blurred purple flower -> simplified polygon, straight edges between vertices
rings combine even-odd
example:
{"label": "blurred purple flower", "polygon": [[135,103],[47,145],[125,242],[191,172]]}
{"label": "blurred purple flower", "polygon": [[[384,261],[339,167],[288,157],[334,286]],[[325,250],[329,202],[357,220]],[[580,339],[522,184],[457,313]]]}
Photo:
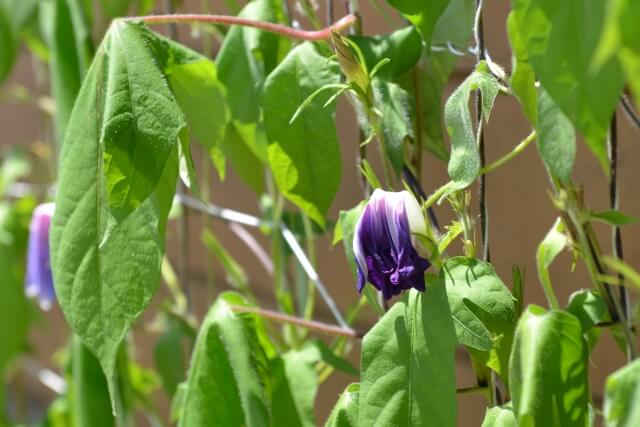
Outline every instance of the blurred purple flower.
{"label": "blurred purple flower", "polygon": [[426,225],[423,213],[414,197],[407,191],[391,192],[375,189],[357,224],[354,236],[353,247],[357,265],[358,280],[357,289],[361,293],[367,281],[381,291],[386,300],[412,287],[420,291],[425,291],[424,272],[431,264],[417,252],[417,243],[412,241],[412,234],[426,234]]}
{"label": "blurred purple flower", "polygon": [[30,226],[29,239],[27,257],[27,268],[25,282],[25,290],[28,297],[37,297],[40,307],[44,310],[50,309],[55,299],[55,294],[53,283],[50,260],[49,239],[49,232],[51,220],[55,207],[54,203],[47,203],[37,206],[34,210]]}

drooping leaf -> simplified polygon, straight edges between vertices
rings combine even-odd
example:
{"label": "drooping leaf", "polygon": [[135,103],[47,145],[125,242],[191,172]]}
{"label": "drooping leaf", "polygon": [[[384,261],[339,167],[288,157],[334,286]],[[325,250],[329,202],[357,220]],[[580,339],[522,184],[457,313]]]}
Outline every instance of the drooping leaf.
{"label": "drooping leaf", "polygon": [[362,361],[359,403],[358,425],[418,425],[427,420],[434,425],[449,427],[456,425],[455,355],[456,338],[454,327],[447,303],[446,289],[443,283],[437,282],[429,285],[424,293],[412,290],[392,306],[382,319],[365,335],[362,345]]}
{"label": "drooping leaf", "polygon": [[511,360],[510,382],[513,406],[519,425],[560,427],[587,426],[588,420],[589,385],[587,375],[588,370],[587,347],[582,336],[582,328],[578,319],[567,312],[555,310],[547,311],[537,306],[529,306],[520,318],[516,332]]}
{"label": "drooping leaf", "polygon": [[386,154],[394,168],[396,174],[400,174],[404,165],[404,144],[406,139],[413,139],[414,135],[413,120],[414,113],[409,95],[397,84],[374,79],[373,84],[375,96],[375,105],[382,115],[380,118],[385,145]]}
{"label": "drooping leaf", "polygon": [[285,197],[295,204],[319,225],[325,226],[325,216],[336,194],[340,180],[341,169],[340,154],[333,117],[335,110],[335,105],[323,107],[326,98],[319,96],[309,105],[293,123],[289,121],[300,104],[314,91],[327,84],[337,83],[339,79],[337,68],[327,62],[326,58],[317,53],[314,46],[309,43],[303,43],[292,50],[265,81],[262,103],[267,134],[269,142],[269,162],[276,184]]}
{"label": "drooping leaf", "polygon": [[509,290],[500,279],[491,265],[485,262],[463,257],[453,257],[445,262],[441,271],[439,281],[445,281],[449,304],[454,321],[459,342],[469,347],[472,355],[479,361],[495,370],[506,380],[508,375],[509,356],[517,317],[515,301]]}
{"label": "drooping leaf", "polygon": [[450,138],[452,147],[448,165],[448,173],[454,183],[449,192],[465,188],[477,178],[480,167],[480,158],[476,142],[476,138],[469,106],[469,96],[473,90],[480,90],[482,97],[482,108],[484,119],[488,121],[489,115],[492,109],[494,100],[499,91],[499,83],[492,75],[487,72],[486,66],[481,63],[478,67],[452,94],[445,105],[445,121]]}
{"label": "drooping leaf", "polygon": [[609,375],[606,382],[604,404],[604,413],[605,423],[607,427],[631,427],[637,425],[640,421],[640,360],[635,360],[626,366]]}
{"label": "drooping leaf", "polygon": [[575,159],[576,147],[576,138],[574,128],[571,122],[557,106],[545,90],[541,89],[539,93],[539,99],[537,115],[538,119],[536,126],[539,153],[549,174],[553,177],[565,182],[570,179]]}
{"label": "drooping leaf", "polygon": [[409,70],[417,63],[420,58],[422,50],[422,41],[419,34],[414,27],[409,26],[389,34],[373,36],[368,37],[364,36],[353,35],[349,37],[361,50],[365,60],[367,68],[370,72],[383,58],[387,58],[391,61],[382,67],[376,74],[376,77],[384,80],[388,80],[398,76]]}
{"label": "drooping leaf", "polygon": [[98,358],[104,370],[113,393],[116,354],[121,341],[129,328],[149,303],[159,284],[166,225],[175,190],[178,168],[177,136],[184,125],[181,113],[160,69],[153,35],[140,25],[128,22],[115,22],[107,35],[86,77],[73,110],[62,152],[56,201],[56,209],[51,228],[52,267],[56,292],[63,312],[72,329]]}
{"label": "drooping leaf", "polygon": [[402,13],[419,31],[426,43],[428,48],[430,45],[433,31],[438,19],[445,10],[450,0],[417,1],[411,0],[387,0],[388,3]]}
{"label": "drooping leaf", "polygon": [[285,425],[293,427],[312,427],[316,425],[314,413],[314,406],[318,385],[318,378],[314,364],[320,360],[320,354],[317,346],[308,345],[300,350],[292,350],[286,353],[272,361],[273,383],[271,402],[272,417],[271,421],[272,425]]}
{"label": "drooping leaf", "polygon": [[267,398],[268,382],[269,378],[267,374],[269,368],[265,353],[259,342],[255,329],[257,320],[254,313],[234,313],[230,305],[245,306],[246,302],[237,294],[226,292],[220,296],[207,315],[200,329],[192,356],[179,424],[182,427],[217,425],[244,425],[252,427],[269,425],[269,407]]}
{"label": "drooping leaf", "polygon": [[352,383],[346,387],[332,411],[328,419],[325,424],[325,427],[358,427],[358,407],[360,387],[360,383]]}
{"label": "drooping leaf", "polygon": [[518,423],[515,416],[511,403],[510,402],[504,405],[486,409],[485,417],[481,426],[482,427],[518,427]]}
{"label": "drooping leaf", "polygon": [[71,377],[69,394],[72,407],[70,414],[76,426],[90,425],[98,427],[113,427],[114,423],[106,378],[97,359],[82,343],[78,337],[74,336],[71,343]]}
{"label": "drooping leaf", "polygon": [[554,0],[512,0],[514,24],[512,28],[518,32],[518,37],[526,48],[531,63],[541,84],[558,106],[584,135],[589,146],[600,162],[604,170],[608,170],[606,147],[606,132],[624,83],[621,68],[616,57],[609,58],[599,67],[593,67],[594,58],[599,42],[606,12],[606,2],[599,0],[568,0],[559,2]]}
{"label": "drooping leaf", "polygon": [[552,289],[551,279],[549,272],[549,267],[555,258],[567,245],[567,238],[563,232],[565,226],[559,217],[549,231],[543,240],[538,246],[536,254],[536,262],[539,278],[542,284],[548,299],[557,303],[552,292],[548,291]]}

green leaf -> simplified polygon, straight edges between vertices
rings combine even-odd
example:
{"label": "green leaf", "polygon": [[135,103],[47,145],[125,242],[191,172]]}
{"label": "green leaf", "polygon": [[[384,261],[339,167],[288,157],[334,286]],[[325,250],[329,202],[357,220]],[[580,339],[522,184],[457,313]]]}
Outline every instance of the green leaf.
{"label": "green leaf", "polygon": [[74,425],[79,426],[89,425],[99,427],[113,427],[115,421],[112,414],[106,378],[97,359],[82,343],[78,336],[73,336],[71,344],[71,377],[69,394],[72,407],[71,416],[74,421]]}
{"label": "green leaf", "polygon": [[197,142],[206,148],[218,169],[219,176],[224,177],[224,165],[217,164],[215,160],[219,154],[220,147],[225,136],[226,124],[230,117],[225,98],[224,87],[218,80],[216,67],[214,63],[206,58],[193,52],[195,57],[188,61],[175,61],[168,66],[166,72],[174,95]]}
{"label": "green leaf", "polygon": [[315,369],[315,365],[320,359],[320,351],[311,343],[300,350],[291,350],[272,361],[273,383],[271,402],[272,417],[271,424],[275,426],[279,425],[310,427],[316,426],[314,412],[314,402],[316,397],[318,385],[318,376]]}
{"label": "green leaf", "polygon": [[252,190],[258,194],[262,194],[265,186],[265,170],[264,165],[267,160],[267,142],[265,133],[262,127],[251,124],[245,124],[235,121],[230,121],[227,125],[226,135],[220,148],[226,157],[233,166],[236,173]]}
{"label": "green leaf", "polygon": [[82,80],[89,65],[93,52],[93,45],[85,14],[79,0],[43,0],[39,6],[42,32],[51,53],[50,60],[50,73],[52,94],[56,102],[56,112],[54,120],[57,144],[62,144],[75,100],[78,94]]}
{"label": "green leaf", "polygon": [[483,422],[481,427],[518,427],[518,423],[515,416],[511,403],[510,402],[504,405],[492,407],[493,408],[487,408]]}
{"label": "green leaf", "polygon": [[72,329],[98,358],[109,381],[113,400],[115,363],[119,345],[127,331],[149,303],[159,284],[167,218],[175,191],[178,169],[177,135],[184,126],[179,109],[157,64],[152,35],[139,24],[117,22],[109,31],[84,82],[72,113],[61,157],[55,212],[51,228],[52,267],[57,296],[63,312]]}
{"label": "green leaf", "polygon": [[409,74],[405,77],[410,81],[402,86],[416,97],[416,114],[420,119],[421,126],[422,144],[424,148],[439,158],[446,161],[449,157],[449,153],[444,141],[444,135],[442,123],[442,101],[444,90],[448,82],[450,74],[458,61],[459,57],[448,51],[446,45],[450,43],[459,49],[465,50],[472,32],[475,9],[475,0],[450,0],[446,9],[438,20],[433,33],[433,44],[438,46],[439,51],[424,51],[419,67],[415,69],[415,76]]}
{"label": "green leaf", "polygon": [[[216,63],[218,67],[218,78],[226,88],[228,104],[233,119],[243,123],[253,123],[258,122],[260,117],[259,100],[262,85],[266,77],[275,67],[288,48],[289,41],[273,34],[255,29],[236,26],[231,28],[225,37],[216,58]],[[285,19],[280,2],[273,0],[257,0],[248,3],[240,13],[239,17],[265,21],[285,23]]]}
{"label": "green leaf", "polygon": [[353,241],[355,233],[355,228],[365,206],[365,202],[363,201],[354,207],[346,211],[342,210],[339,214],[339,223],[341,227],[341,233],[344,247],[345,255],[353,276],[356,277],[356,270],[355,257],[353,249]]}
{"label": "green leaf", "polygon": [[609,210],[607,211],[596,212],[592,211],[589,215],[590,219],[597,221],[603,222],[611,225],[620,226],[628,225],[637,223],[640,221],[640,217],[632,216],[616,210]]}
{"label": "green leaf", "polygon": [[484,71],[482,64],[452,93],[445,106],[445,121],[451,141],[452,150],[448,165],[448,174],[454,182],[449,192],[462,189],[471,184],[477,177],[480,167],[480,158],[476,143],[476,138],[469,109],[469,96],[473,90],[480,90],[482,97],[482,109],[485,120],[488,120],[495,98],[499,91],[499,83],[492,75]]}
{"label": "green leaf", "polygon": [[553,292],[549,271],[549,267],[555,258],[567,245],[567,238],[564,233],[564,225],[561,218],[558,218],[549,231],[543,240],[538,246],[536,254],[536,262],[539,278],[548,299],[551,303],[557,305],[557,301]]}
{"label": "green leaf", "polygon": [[346,387],[332,411],[324,427],[358,427],[358,407],[360,387],[360,383],[352,383]]}
{"label": "green leaf", "polygon": [[617,56],[625,73],[627,81],[635,97],[636,105],[640,110],[640,82],[637,78],[640,68],[640,31],[638,31],[637,23],[640,16],[640,4],[632,0],[613,0],[608,3],[608,8],[605,23],[597,53],[595,63],[596,68],[600,67],[613,57]]}
{"label": "green leaf", "polygon": [[335,354],[334,352],[327,344],[320,340],[314,340],[310,342],[317,347],[319,352],[319,356],[321,361],[334,368],[339,371],[352,376],[357,376],[359,373],[353,366],[349,361]]}
{"label": "green leaf", "polygon": [[592,290],[582,289],[571,294],[568,305],[566,309],[569,313],[573,314],[580,322],[584,332],[588,331],[592,327],[608,318],[608,311],[607,306],[603,298],[599,294]]}
{"label": "green leaf", "polygon": [[4,4],[0,3],[0,46],[3,46],[0,50],[0,85],[7,78],[13,66],[16,57],[17,43],[16,36],[11,21],[11,17],[9,11],[5,8]]}
{"label": "green leaf", "polygon": [[131,0],[99,0],[102,8],[110,18],[115,18],[127,15],[131,4]]}
{"label": "green leaf", "polygon": [[334,118],[335,105],[323,107],[323,96],[317,97],[292,124],[288,122],[301,103],[313,92],[324,85],[338,82],[339,78],[337,67],[330,65],[324,57],[317,53],[313,45],[309,43],[303,43],[291,51],[288,55],[269,76],[265,82],[262,103],[267,134],[269,142],[269,163],[273,172],[275,181],[280,191],[317,223],[324,227],[326,214],[335,196],[340,182],[341,168],[341,158],[336,134]]}
{"label": "green leaf", "polygon": [[376,78],[373,82],[375,97],[375,106],[381,113],[380,121],[384,138],[386,154],[398,175],[400,174],[404,165],[404,143],[406,139],[413,139],[414,135],[413,122],[414,113],[412,104],[408,93],[395,83],[385,82]]}
{"label": "green leaf", "polygon": [[412,290],[394,305],[373,327],[365,336],[362,343],[362,360],[358,425],[396,425],[400,426],[419,425],[428,419],[430,424],[445,427],[456,426],[455,353],[456,339],[454,326],[447,302],[446,288],[441,281],[430,285],[424,293]]}
{"label": "green leaf", "polygon": [[640,420],[640,407],[638,404],[640,401],[640,360],[636,360],[625,366],[608,376],[606,383],[604,402],[604,415],[606,426],[611,427],[631,427],[637,425]]}
{"label": "green leaf", "polygon": [[582,336],[582,328],[578,319],[567,312],[555,310],[546,311],[540,307],[531,305],[527,308],[520,319],[516,332],[511,360],[510,382],[514,409],[519,425],[530,426],[559,426],[566,427],[577,426],[584,427],[588,425],[588,409],[589,395],[587,347]]}
{"label": "green leaf", "polygon": [[538,101],[537,90],[535,86],[536,80],[535,73],[529,59],[527,48],[522,39],[517,27],[516,19],[512,10],[509,15],[507,21],[507,27],[509,39],[512,50],[512,66],[513,70],[509,82],[512,89],[522,106],[525,114],[529,121],[535,126],[538,122]]}
{"label": "green leaf", "polygon": [[564,181],[568,181],[571,177],[573,166],[575,161],[576,145],[576,138],[574,128],[571,122],[557,106],[545,90],[541,89],[539,95],[539,101],[537,114],[538,120],[535,126],[537,131],[538,149],[547,170],[552,177]]}
{"label": "green leaf", "polygon": [[269,425],[269,409],[267,397],[268,381],[268,361],[255,333],[256,315],[251,313],[235,314],[230,305],[247,305],[242,296],[228,292],[222,294],[209,311],[199,331],[191,361],[179,424],[183,427],[218,425],[245,425],[251,427]]}
{"label": "green leaf", "polygon": [[437,20],[444,12],[450,0],[417,1],[411,0],[387,0],[388,3],[404,15],[419,31],[426,43],[428,48],[430,45],[432,36]]}
{"label": "green leaf", "polygon": [[368,70],[371,71],[375,65],[385,58],[390,59],[390,62],[382,67],[376,75],[379,79],[388,80],[401,75],[412,68],[416,64],[420,58],[422,50],[422,41],[418,32],[412,26],[397,30],[389,34],[373,36],[364,36],[352,35],[348,37],[359,47],[362,52]]}
{"label": "green leaf", "polygon": [[169,316],[166,316],[168,326],[166,331],[156,340],[153,351],[155,366],[163,386],[169,397],[174,397],[178,387],[185,379],[186,363],[185,363],[183,343],[185,336],[180,326],[174,321],[170,320]]}
{"label": "green leaf", "polygon": [[499,278],[492,266],[488,263],[473,259],[461,257],[453,257],[445,262],[440,273],[439,282],[445,281],[448,300],[454,320],[459,343],[468,346],[475,359],[495,370],[506,380],[508,373],[509,356],[517,317],[515,301],[509,290]]}
{"label": "green leaf", "polygon": [[610,58],[599,67],[592,66],[602,31],[607,3],[600,0],[512,0],[514,21],[513,29],[519,33],[518,37],[526,48],[532,65],[541,84],[558,106],[584,135],[589,146],[600,162],[604,170],[608,170],[606,147],[606,135],[613,112],[624,84],[621,68],[616,58]]}

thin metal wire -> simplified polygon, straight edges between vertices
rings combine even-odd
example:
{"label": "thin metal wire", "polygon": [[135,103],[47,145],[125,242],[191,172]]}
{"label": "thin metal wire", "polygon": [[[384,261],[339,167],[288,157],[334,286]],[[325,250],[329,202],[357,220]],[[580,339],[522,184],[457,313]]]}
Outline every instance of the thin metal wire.
{"label": "thin metal wire", "polygon": [[[612,210],[619,210],[618,168],[617,141],[617,119],[615,110],[610,124],[608,152],[610,167],[610,181],[609,185],[610,205]],[[621,284],[619,292],[621,306],[624,318],[619,320],[625,321],[630,329],[632,326],[630,309],[628,301],[628,291],[624,284],[624,276],[619,273],[618,278]],[[620,228],[614,225],[612,228],[612,238],[613,256],[618,259],[623,260],[623,247]],[[631,361],[633,356],[630,346],[628,346],[626,352],[628,361]]]}
{"label": "thin metal wire", "polygon": [[[349,328],[348,324],[343,317],[335,302],[328,291],[309,259],[293,234],[285,224],[279,224],[280,232],[310,280],[314,283],[319,293],[340,327]],[[177,199],[182,204],[226,221],[239,223],[250,227],[273,226],[271,222],[251,215],[230,209],[219,207],[209,203],[206,204],[195,198],[184,194],[177,194]]]}

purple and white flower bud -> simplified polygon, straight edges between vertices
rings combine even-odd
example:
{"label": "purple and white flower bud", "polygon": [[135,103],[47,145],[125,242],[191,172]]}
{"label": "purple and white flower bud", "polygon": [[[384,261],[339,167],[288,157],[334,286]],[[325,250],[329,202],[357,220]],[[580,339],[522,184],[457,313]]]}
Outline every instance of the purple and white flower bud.
{"label": "purple and white flower bud", "polygon": [[416,234],[426,235],[426,225],[423,213],[414,197],[407,191],[391,192],[375,189],[357,224],[354,236],[353,247],[357,265],[358,280],[357,289],[361,293],[367,281],[380,291],[387,300],[405,290],[413,288],[425,292],[424,272],[430,265],[429,261],[420,255],[412,237]]}
{"label": "purple and white flower bud", "polygon": [[27,268],[25,280],[25,290],[28,297],[37,297],[40,307],[44,310],[50,309],[55,299],[55,294],[51,269],[49,243],[49,232],[51,220],[55,207],[54,203],[46,203],[38,206],[34,209],[30,227],[27,257]]}

